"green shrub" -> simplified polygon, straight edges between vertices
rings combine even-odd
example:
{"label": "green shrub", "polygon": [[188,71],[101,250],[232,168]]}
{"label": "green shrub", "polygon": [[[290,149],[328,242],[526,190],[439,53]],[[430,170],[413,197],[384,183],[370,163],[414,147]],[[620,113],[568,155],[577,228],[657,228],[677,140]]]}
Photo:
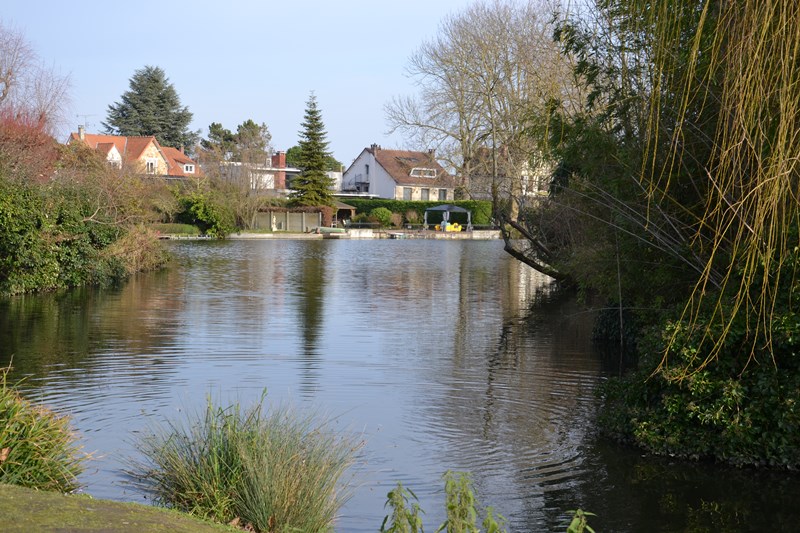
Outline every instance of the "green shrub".
{"label": "green shrub", "polygon": [[170,423],[165,431],[154,431],[142,438],[138,447],[150,463],[135,465],[133,474],[141,487],[154,494],[156,501],[164,505],[224,523],[237,519],[251,525],[256,531],[285,532],[291,531],[320,532],[331,530],[336,513],[349,495],[339,481],[358,447],[352,440],[330,433],[324,424],[316,424],[309,416],[297,416],[284,408],[265,415],[262,410],[263,401],[248,411],[242,411],[238,405],[226,408],[216,407],[209,401],[205,414],[185,425]]}
{"label": "green shrub", "polygon": [[216,201],[210,194],[201,192],[193,192],[179,197],[179,204],[182,210],[177,217],[179,222],[197,226],[203,234],[223,238],[235,230],[233,212],[222,202]]}
{"label": "green shrub", "polygon": [[[711,348],[703,339],[708,335],[718,334],[723,325],[717,320],[702,318],[691,328],[686,322],[668,322],[643,336],[640,346],[641,360],[637,371],[627,376],[608,380],[603,386],[604,405],[599,420],[604,431],[617,439],[631,442],[653,453],[693,459],[709,459],[739,465],[774,466],[792,468],[800,467],[800,357],[800,314],[777,308],[769,340],[760,343],[754,360],[749,360],[751,332],[741,314],[727,334],[722,353],[703,368],[697,366],[706,359]],[[660,367],[661,357],[666,353],[667,364]]]}
{"label": "green shrub", "polygon": [[[376,208],[383,207],[394,213],[401,214],[411,224],[410,212],[416,213],[416,223],[420,223],[424,218],[424,213],[426,209],[443,204],[439,201],[406,201],[383,199],[370,199],[348,198],[347,203],[356,208],[358,214],[363,213],[367,214]],[[473,225],[488,225],[492,223],[492,206],[490,201],[478,200],[460,200],[449,203],[464,208],[471,212],[472,221]],[[452,213],[451,217],[453,221],[466,225],[466,214]],[[438,224],[441,220],[441,214],[430,214],[428,224]],[[462,221],[459,217],[463,217]]]}
{"label": "green shrub", "polygon": [[380,223],[382,227],[386,227],[390,225],[392,217],[392,212],[388,209],[384,207],[377,207],[379,208],[372,209],[369,214],[370,217],[376,219]]}
{"label": "green shrub", "polygon": [[21,397],[15,387],[7,384],[8,369],[2,369],[0,373],[0,483],[10,484],[43,490],[66,492],[72,491],[78,488],[77,476],[82,470],[85,457],[80,450],[70,429],[68,418],[59,416],[43,406],[33,404]]}

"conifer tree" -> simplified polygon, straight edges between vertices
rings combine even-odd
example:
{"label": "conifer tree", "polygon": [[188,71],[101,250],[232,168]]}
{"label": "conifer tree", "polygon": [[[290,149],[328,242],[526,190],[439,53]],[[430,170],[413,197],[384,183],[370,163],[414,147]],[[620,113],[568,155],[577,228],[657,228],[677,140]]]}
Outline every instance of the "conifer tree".
{"label": "conifer tree", "polygon": [[290,204],[296,206],[330,206],[334,204],[330,188],[333,182],[326,172],[327,161],[330,154],[327,150],[328,144],[320,110],[318,109],[315,95],[312,93],[309,98],[304,116],[303,129],[300,133],[299,148],[297,163],[302,172],[292,183],[293,192],[290,197]]}
{"label": "conifer tree", "polygon": [[103,123],[107,134],[130,136],[155,136],[160,144],[178,148],[182,146],[190,150],[194,147],[199,137],[198,133],[190,131],[188,128],[193,116],[188,107],[182,106],[177,92],[166,76],[164,70],[159,67],[146,66],[135,72],[129,83],[129,90],[124,93],[120,101],[108,107],[107,121]]}

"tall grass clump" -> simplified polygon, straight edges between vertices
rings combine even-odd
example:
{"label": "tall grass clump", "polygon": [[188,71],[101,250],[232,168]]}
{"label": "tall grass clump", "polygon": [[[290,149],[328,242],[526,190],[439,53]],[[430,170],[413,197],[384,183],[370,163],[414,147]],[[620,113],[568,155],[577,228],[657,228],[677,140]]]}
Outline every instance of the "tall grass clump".
{"label": "tall grass clump", "polygon": [[339,480],[352,462],[359,445],[352,439],[334,433],[309,415],[299,415],[285,407],[265,413],[262,401],[246,411],[237,404],[223,408],[208,401],[205,413],[183,424],[171,422],[164,428],[150,432],[140,440],[138,447],[147,461],[134,466],[133,474],[138,484],[152,494],[157,503],[219,522],[245,524],[260,532],[280,532],[299,531],[312,533],[330,531],[337,513],[349,496],[348,488]]}
{"label": "tall grass clump", "polygon": [[8,368],[0,370],[0,483],[17,485],[41,490],[69,492],[78,488],[77,476],[81,473],[85,455],[81,454],[67,417],[60,416],[43,406],[35,404],[23,398],[14,386],[7,383]]}

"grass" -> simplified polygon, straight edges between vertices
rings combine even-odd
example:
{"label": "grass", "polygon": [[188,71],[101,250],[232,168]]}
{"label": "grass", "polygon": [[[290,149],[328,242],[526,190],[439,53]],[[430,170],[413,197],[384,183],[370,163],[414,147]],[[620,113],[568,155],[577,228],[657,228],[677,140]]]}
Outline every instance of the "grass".
{"label": "grass", "polygon": [[0,515],[3,519],[1,528],[4,533],[19,532],[71,531],[129,533],[154,533],[168,531],[172,533],[236,533],[241,531],[228,526],[208,522],[174,511],[135,503],[110,501],[92,498],[84,494],[59,494],[10,485],[0,484]]}
{"label": "grass", "polygon": [[152,430],[139,441],[139,449],[147,459],[146,463],[135,465],[132,473],[138,485],[151,493],[159,504],[222,523],[239,522],[262,532],[281,532],[300,531],[310,533],[330,531],[338,511],[350,494],[340,480],[360,445],[351,439],[334,434],[308,416],[300,416],[286,409],[265,413],[262,401],[249,410],[242,410],[238,404],[224,408],[215,405],[209,400],[205,413],[184,424],[169,422],[165,428]]}
{"label": "grass", "polygon": [[188,224],[172,223],[158,223],[151,226],[152,230],[156,231],[161,234],[170,235],[190,235],[192,236],[201,234],[200,229],[196,226]]}
{"label": "grass", "polygon": [[16,387],[7,383],[7,375],[10,368],[0,369],[0,483],[11,484],[48,491],[69,492],[78,488],[77,476],[82,470],[82,464],[85,459],[70,428],[69,419],[58,415],[43,406],[34,404],[21,396]]}

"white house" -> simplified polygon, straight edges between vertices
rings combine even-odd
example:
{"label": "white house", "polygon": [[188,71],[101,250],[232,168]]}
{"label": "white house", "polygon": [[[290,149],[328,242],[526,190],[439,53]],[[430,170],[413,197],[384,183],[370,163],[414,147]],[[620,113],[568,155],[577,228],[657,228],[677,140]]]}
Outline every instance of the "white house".
{"label": "white house", "polygon": [[452,201],[454,197],[455,181],[436,160],[434,151],[422,152],[398,150],[385,150],[373,143],[370,148],[365,148],[344,173],[342,179],[342,192],[367,193],[383,198],[400,200],[445,201]]}

